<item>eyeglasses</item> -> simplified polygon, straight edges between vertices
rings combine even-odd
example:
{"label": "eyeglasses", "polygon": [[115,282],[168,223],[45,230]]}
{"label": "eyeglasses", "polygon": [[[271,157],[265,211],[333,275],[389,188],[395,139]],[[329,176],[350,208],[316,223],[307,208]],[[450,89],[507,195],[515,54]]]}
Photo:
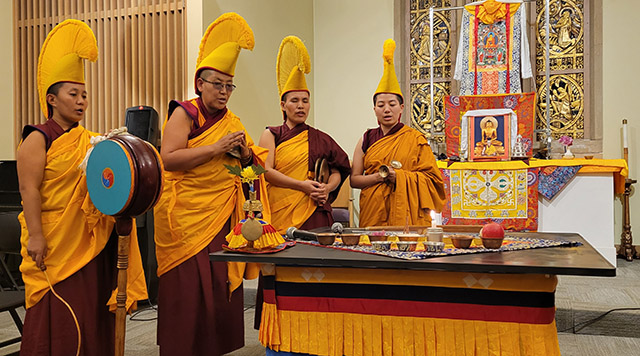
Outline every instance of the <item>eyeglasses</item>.
{"label": "eyeglasses", "polygon": [[227,92],[232,92],[236,89],[236,85],[232,84],[226,84],[219,82],[212,82],[201,77],[199,78],[205,82],[212,84],[215,89],[221,92],[224,88]]}

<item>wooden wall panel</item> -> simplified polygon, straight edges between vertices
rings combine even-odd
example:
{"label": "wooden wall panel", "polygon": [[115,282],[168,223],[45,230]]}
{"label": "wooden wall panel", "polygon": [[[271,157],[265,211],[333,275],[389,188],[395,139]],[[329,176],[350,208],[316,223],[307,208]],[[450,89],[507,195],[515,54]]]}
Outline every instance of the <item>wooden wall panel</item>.
{"label": "wooden wall panel", "polygon": [[19,141],[23,125],[43,123],[46,119],[40,110],[36,82],[37,62],[39,53],[46,36],[56,24],[66,19],[73,18],[86,22],[96,35],[99,51],[97,63],[85,62],[85,73],[89,98],[89,107],[83,124],[87,129],[101,133],[124,125],[126,107],[145,105],[155,107],[162,121],[166,116],[168,102],[172,99],[181,99],[186,80],[185,25],[185,4],[182,0],[14,0],[14,49],[15,135]]}

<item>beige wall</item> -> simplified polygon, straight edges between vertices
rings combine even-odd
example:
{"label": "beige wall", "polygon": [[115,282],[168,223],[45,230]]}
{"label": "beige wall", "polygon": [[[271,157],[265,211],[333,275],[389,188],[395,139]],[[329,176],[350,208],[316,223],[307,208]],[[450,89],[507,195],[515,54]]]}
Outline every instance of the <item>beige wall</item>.
{"label": "beige wall", "polygon": [[0,78],[5,78],[0,86],[0,106],[3,112],[0,118],[0,160],[14,159],[15,149],[13,119],[14,115],[13,106],[13,51],[7,50],[13,47],[13,27],[11,26],[13,14],[12,1],[0,1],[0,41],[3,45],[4,50],[0,54],[0,63],[4,63],[5,65],[0,66]]}
{"label": "beige wall", "polygon": [[[282,121],[275,71],[276,58],[281,40],[286,36],[294,34],[303,39],[312,59],[312,74],[307,77],[307,85],[312,89],[314,84],[313,63],[314,46],[313,41],[313,2],[309,0],[217,0],[215,1],[203,1],[202,17],[203,21],[203,31],[222,13],[233,11],[243,16],[254,32],[255,40],[255,47],[253,51],[242,51],[238,60],[234,81],[238,88],[230,99],[229,108],[240,117],[252,138],[257,142],[266,125],[280,125]],[[313,111],[308,122],[313,125]]]}
{"label": "beige wall", "polygon": [[[603,136],[603,148],[604,158],[622,158],[622,137],[621,122],[623,118],[628,118],[628,133],[630,178],[637,179],[640,165],[640,144],[637,139],[640,135],[640,116],[636,107],[640,93],[640,67],[637,62],[640,57],[640,47],[637,40],[633,38],[634,34],[640,33],[640,24],[637,20],[636,14],[640,11],[640,2],[624,0],[607,0],[603,5]],[[631,198],[631,224],[635,234],[634,244],[638,245],[640,241],[640,198],[635,193]],[[616,234],[615,241],[619,241],[619,235],[622,230],[622,217],[620,204],[616,204]],[[636,190],[640,189],[640,185],[635,184]]]}
{"label": "beige wall", "polygon": [[382,74],[383,67],[382,52],[382,43],[388,38],[393,38],[394,32],[393,20],[394,12],[394,0],[316,0],[314,4],[314,34],[315,56],[313,57],[315,82],[313,102],[316,120],[316,127],[330,134],[351,157],[358,140],[366,129],[378,126],[373,111],[372,98]]}

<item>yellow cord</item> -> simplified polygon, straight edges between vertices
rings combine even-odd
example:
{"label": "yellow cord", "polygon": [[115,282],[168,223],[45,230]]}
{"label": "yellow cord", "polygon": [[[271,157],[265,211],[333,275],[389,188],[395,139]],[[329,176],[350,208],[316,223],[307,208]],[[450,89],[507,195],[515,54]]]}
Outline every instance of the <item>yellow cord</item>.
{"label": "yellow cord", "polygon": [[76,325],[77,330],[78,342],[76,356],[80,356],[81,340],[81,333],[79,324],[76,316],[73,310],[69,304],[60,296],[56,293],[49,279],[48,275],[44,269],[43,272],[44,273],[50,288],[52,292],[61,302],[65,304],[71,313],[72,316]]}

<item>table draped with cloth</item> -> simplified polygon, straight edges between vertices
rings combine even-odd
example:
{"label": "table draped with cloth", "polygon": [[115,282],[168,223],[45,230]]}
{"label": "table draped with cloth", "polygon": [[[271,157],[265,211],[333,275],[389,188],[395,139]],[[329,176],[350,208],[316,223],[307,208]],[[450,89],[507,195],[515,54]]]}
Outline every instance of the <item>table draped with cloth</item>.
{"label": "table draped with cloth", "polygon": [[259,339],[267,349],[267,355],[373,355],[413,355],[454,356],[499,355],[503,356],[560,355],[555,322],[555,292],[558,275],[615,276],[615,268],[577,233],[511,233],[520,237],[579,242],[569,247],[543,248],[511,251],[441,256],[410,260],[299,243],[282,251],[271,254],[247,254],[231,252],[217,252],[210,255],[213,261],[240,261],[261,263],[265,279],[264,300]]}
{"label": "table draped with cloth", "polygon": [[[556,331],[554,297],[557,280],[555,276],[537,274],[527,275],[510,275],[454,272],[379,270],[340,268],[306,268],[277,266],[274,274],[265,278],[264,302],[259,341],[272,350],[320,355],[560,355]],[[275,355],[288,354],[276,351]]]}
{"label": "table draped with cloth", "polygon": [[459,162],[453,163],[445,161],[437,161],[442,174],[447,198],[442,213],[444,225],[482,224],[492,221],[500,223],[504,228],[513,231],[538,231],[538,193],[550,201],[571,181],[576,174],[612,174],[614,191],[617,195],[624,191],[624,182],[628,172],[626,162],[622,159],[572,159],[542,160],[532,159],[527,161]]}

